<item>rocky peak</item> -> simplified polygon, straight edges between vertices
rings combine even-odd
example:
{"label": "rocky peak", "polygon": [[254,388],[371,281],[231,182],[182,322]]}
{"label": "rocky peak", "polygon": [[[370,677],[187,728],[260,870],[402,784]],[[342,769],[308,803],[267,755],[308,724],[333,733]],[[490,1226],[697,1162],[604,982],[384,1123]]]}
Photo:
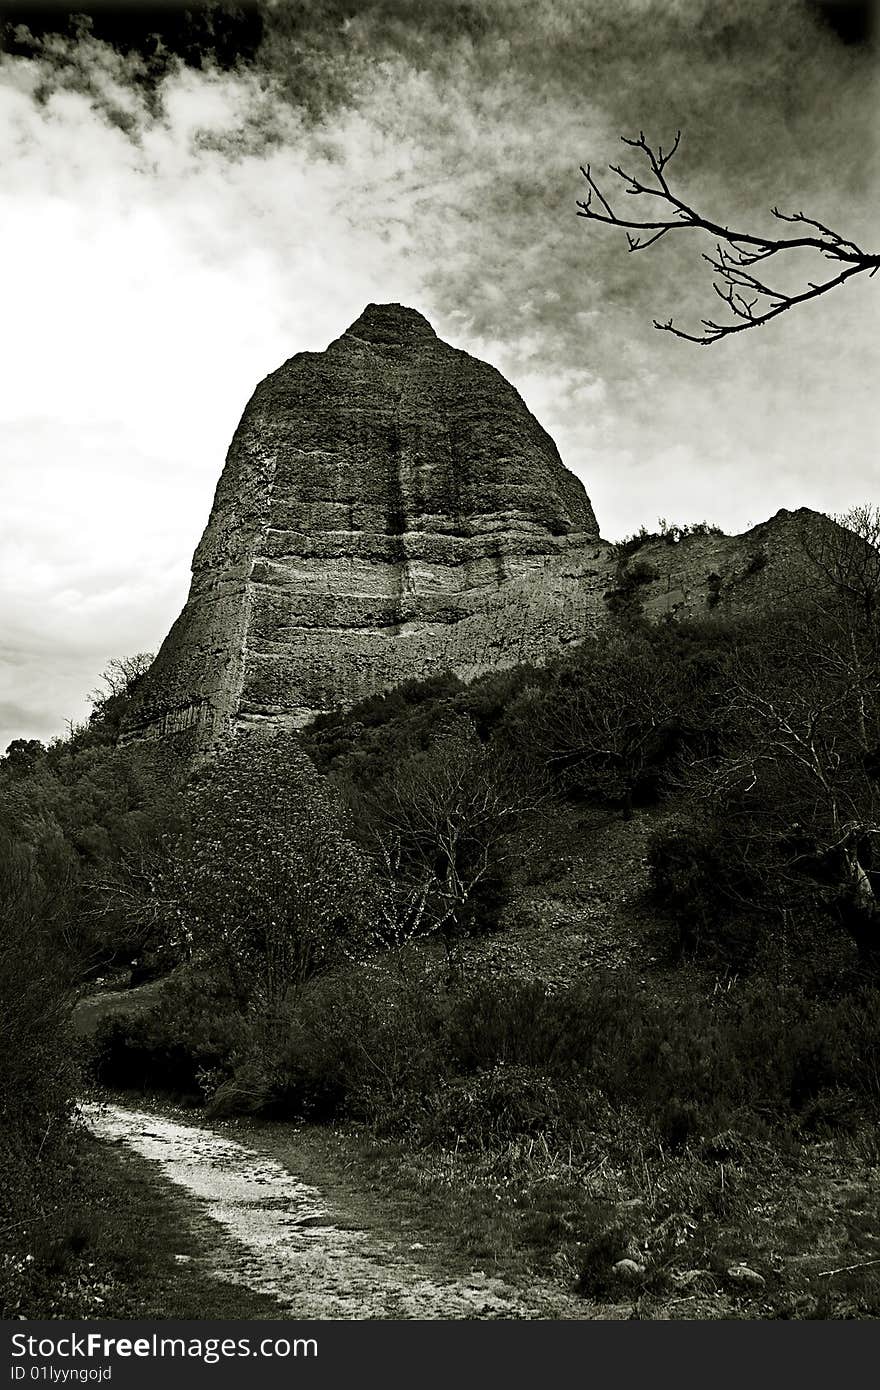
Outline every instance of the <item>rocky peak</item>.
{"label": "rocky peak", "polygon": [[372,305],[323,353],[299,353],[258,385],[233,438],[205,532],[195,554],[189,599],[145,681],[129,737],[183,735],[202,748],[240,727],[301,724],[318,712],[348,704],[405,680],[453,669],[465,678],[524,661],[540,662],[602,620],[602,594],[582,581],[609,549],[600,539],[591,506],[581,483],[563,465],[553,442],[497,369],[441,341],[422,314],[399,304]]}
{"label": "rocky peak", "polygon": [[194,557],[190,597],[143,683],[126,738],[171,739],[176,753],[204,752],[239,728],[297,727],[318,713],[348,704],[404,681],[452,669],[465,679],[522,662],[539,663],[604,626],[620,604],[653,619],[735,614],[787,603],[792,587],[804,581],[803,526],[828,524],[809,513],[784,511],[740,537],[693,533],[674,545],[664,536],[649,537],[633,554],[601,542],[589,498],[516,391],[496,369],[441,341],[422,314],[398,304],[372,305],[324,352],[295,355],[257,387],[232,440],[206,529]]}
{"label": "rocky peak", "polygon": [[343,337],[351,337],[374,344],[405,345],[427,339],[436,339],[435,331],[426,318],[417,311],[396,303],[384,304],[369,304],[360,316],[346,331]]}

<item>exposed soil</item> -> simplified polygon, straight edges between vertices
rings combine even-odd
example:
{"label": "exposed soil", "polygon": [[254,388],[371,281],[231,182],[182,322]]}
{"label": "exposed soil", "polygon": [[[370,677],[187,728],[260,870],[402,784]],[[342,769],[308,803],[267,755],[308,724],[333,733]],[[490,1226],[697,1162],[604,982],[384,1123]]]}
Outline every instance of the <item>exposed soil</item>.
{"label": "exposed soil", "polygon": [[543,980],[550,985],[563,986],[589,973],[651,969],[656,963],[654,940],[658,928],[648,908],[648,847],[651,836],[669,819],[669,810],[650,808],[626,822],[618,811],[587,810],[544,829],[543,836],[550,843],[539,846],[534,860],[549,864],[545,882],[529,881],[529,845],[523,847],[525,881],[505,911],[499,933],[466,943],[464,955],[468,963],[501,975]]}

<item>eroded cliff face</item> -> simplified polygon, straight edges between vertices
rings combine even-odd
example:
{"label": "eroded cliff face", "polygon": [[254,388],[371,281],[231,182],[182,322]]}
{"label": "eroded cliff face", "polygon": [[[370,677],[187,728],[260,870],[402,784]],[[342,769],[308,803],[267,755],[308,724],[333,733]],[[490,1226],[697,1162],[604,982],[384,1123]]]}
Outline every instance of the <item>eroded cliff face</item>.
{"label": "eroded cliff face", "polygon": [[828,579],[808,556],[821,550],[823,538],[840,529],[829,519],[804,507],[796,511],[781,510],[768,520],[739,535],[707,534],[653,536],[619,561],[606,596],[612,613],[626,607],[652,621],[689,620],[708,617],[729,618],[780,612],[808,593],[828,587]]}
{"label": "eroded cliff face", "polygon": [[600,540],[590,501],[514,388],[493,368],[442,342],[422,315],[398,305],[372,306],[323,353],[300,353],[258,385],[233,439],[205,532],[194,556],[191,593],[144,683],[128,738],[185,735],[189,744],[206,748],[240,726],[301,725],[318,712],[348,704],[401,681],[451,669],[464,678],[524,661],[540,662],[605,621],[612,548]]}

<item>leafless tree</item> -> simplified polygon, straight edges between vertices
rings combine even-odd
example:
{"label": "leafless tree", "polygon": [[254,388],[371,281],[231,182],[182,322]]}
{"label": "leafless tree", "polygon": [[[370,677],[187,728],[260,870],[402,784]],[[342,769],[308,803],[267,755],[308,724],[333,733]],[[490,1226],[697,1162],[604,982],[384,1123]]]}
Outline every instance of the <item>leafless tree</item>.
{"label": "leafless tree", "polygon": [[[674,232],[700,230],[716,238],[715,253],[702,255],[717,276],[712,286],[733,317],[724,323],[707,318],[702,320],[702,331],[691,333],[677,327],[672,319],[653,322],[657,329],[705,346],[733,334],[762,325],[803,302],[815,299],[860,274],[874,275],[880,265],[880,254],[868,253],[849,238],[800,211],[785,214],[776,206],[771,211],[776,219],[805,229],[798,235],[774,238],[742,231],[713,220],[689,205],[672,189],[665,170],[682,142],[680,130],[669,150],[649,145],[643,132],[635,139],[621,137],[624,144],[640,152],[649,167],[646,175],[634,174],[616,164],[608,166],[622,183],[625,195],[652,201],[658,211],[656,216],[629,217],[615,210],[589,165],[581,167],[588,186],[587,199],[578,202],[578,215],[589,220],[625,229],[630,253],[642,251]],[[789,252],[812,251],[832,264],[834,272],[829,278],[808,282],[806,288],[796,293],[773,286],[752,268],[767,262],[777,265]]]}
{"label": "leafless tree", "polygon": [[831,517],[829,524],[802,526],[800,538],[804,552],[834,592],[852,606],[858,619],[869,627],[880,619],[880,507],[872,504],[863,504]]}
{"label": "leafless tree", "polygon": [[493,746],[482,744],[468,720],[457,720],[436,737],[430,749],[404,760],[381,785],[374,807],[387,888],[383,899],[394,939],[432,930],[440,933],[449,949],[464,929],[476,896],[504,863],[507,834],[540,806],[542,795],[511,758]]}
{"label": "leafless tree", "polygon": [[126,694],[135,681],[139,680],[148,670],[154,659],[153,653],[139,652],[131,656],[120,658],[112,658],[100,677],[107,690],[94,689],[88,697],[94,706],[101,707],[108,699]]}
{"label": "leafless tree", "polygon": [[863,958],[880,959],[880,875],[876,868],[880,846],[880,797],[864,746],[877,736],[879,711],[875,703],[868,726],[852,715],[865,704],[859,691],[852,689],[845,659],[836,664],[821,655],[835,641],[833,631],[818,641],[805,616],[803,624],[789,628],[783,650],[753,650],[740,663],[731,683],[730,699],[718,718],[725,731],[724,752],[692,770],[692,780],[725,826],[756,893],[744,906],[768,905],[784,915],[809,900],[823,904],[851,936]]}

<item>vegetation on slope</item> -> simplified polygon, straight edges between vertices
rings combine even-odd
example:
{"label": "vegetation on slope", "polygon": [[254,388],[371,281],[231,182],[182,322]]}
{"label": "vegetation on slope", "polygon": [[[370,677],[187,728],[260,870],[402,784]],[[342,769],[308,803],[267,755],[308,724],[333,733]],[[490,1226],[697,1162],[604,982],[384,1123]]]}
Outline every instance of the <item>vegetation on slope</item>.
{"label": "vegetation on slope", "polygon": [[[877,1165],[865,1135],[880,1106],[879,875],[876,866],[880,777],[880,585],[872,546],[818,555],[825,583],[787,612],[746,621],[645,625],[624,609],[616,627],[539,669],[522,667],[465,685],[451,674],[400,687],[292,735],[241,736],[214,764],[179,786],[142,751],[116,747],[115,734],[138,669],[96,707],[91,724],[52,746],[14,744],[0,764],[6,933],[0,971],[4,1023],[17,1060],[0,1096],[9,1191],[3,1240],[7,1270],[59,1209],[74,1077],[63,1022],[67,1000],[89,979],[137,961],[133,977],[168,976],[149,1008],[106,1019],[96,1031],[91,1065],[105,1083],[182,1091],[205,1099],[211,1113],[359,1123],[406,1168],[415,1162],[431,1192],[471,1186],[474,1227],[479,1203],[502,1204],[505,1234],[592,1297],[615,1297],[621,1280],[661,1298],[695,1270],[731,1289],[749,1280],[729,1272],[771,1236],[747,1225],[746,1207],[761,1193],[799,1183],[822,1144]],[[480,947],[502,931],[519,940],[529,884],[567,901],[560,846],[578,842],[576,892],[594,894],[596,926],[627,936],[624,965],[606,976],[586,956],[563,977],[546,973],[525,936],[526,971],[502,970]],[[797,1289],[767,1246],[751,1290],[777,1288],[776,1311],[795,1308]],[[847,1308],[874,1310],[876,1293],[867,1274]],[[24,940],[37,967],[22,990],[20,964]],[[623,907],[622,881],[634,883],[639,911]],[[622,828],[616,841],[596,829],[602,819]]]}

